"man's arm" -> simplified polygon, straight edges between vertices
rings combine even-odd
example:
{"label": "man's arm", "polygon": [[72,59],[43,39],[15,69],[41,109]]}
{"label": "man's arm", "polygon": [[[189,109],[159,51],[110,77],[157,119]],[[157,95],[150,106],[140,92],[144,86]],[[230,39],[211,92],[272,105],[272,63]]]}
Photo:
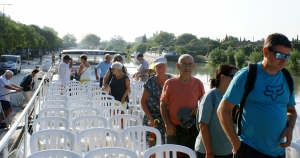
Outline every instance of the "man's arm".
{"label": "man's arm", "polygon": [[287,125],[281,136],[282,141],[285,137],[286,138],[286,142],[281,144],[281,147],[284,148],[289,147],[291,143],[292,139],[292,135],[294,126],[297,118],[297,113],[294,106],[287,106]]}
{"label": "man's arm", "polygon": [[13,84],[9,84],[11,85],[5,85],[4,87],[11,90],[15,90],[19,92],[22,91],[22,88],[17,86]]}
{"label": "man's arm", "polygon": [[228,138],[232,145],[234,149],[234,153],[235,152],[239,149],[241,143],[235,130],[232,120],[231,116],[231,112],[235,105],[231,103],[224,99],[223,98],[219,105],[217,112],[220,122],[221,125]]}
{"label": "man's arm", "polygon": [[95,66],[95,75],[97,82],[99,79],[97,72],[97,68]]}
{"label": "man's arm", "polygon": [[166,129],[166,133],[169,135],[175,135],[176,129],[174,124],[170,121],[167,106],[168,108],[168,103],[161,101],[160,106],[160,111],[165,124]]}
{"label": "man's arm", "polygon": [[70,61],[69,68],[72,68],[73,63],[73,59],[71,57]]}

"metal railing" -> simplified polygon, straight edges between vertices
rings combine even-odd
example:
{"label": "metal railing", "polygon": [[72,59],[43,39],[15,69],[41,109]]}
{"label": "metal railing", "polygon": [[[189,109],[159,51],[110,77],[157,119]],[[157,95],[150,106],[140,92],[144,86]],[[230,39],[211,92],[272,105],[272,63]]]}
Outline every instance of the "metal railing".
{"label": "metal railing", "polygon": [[[14,133],[18,127],[20,123],[24,123],[21,121],[24,121],[24,117],[25,117],[24,128],[25,129],[23,135],[24,139],[23,144],[24,142],[24,146],[23,157],[26,158],[28,152],[27,150],[29,145],[28,142],[28,133],[27,135],[28,127],[28,117],[31,112],[33,112],[33,120],[35,117],[35,110],[37,110],[37,108],[40,108],[41,100],[43,100],[45,95],[46,95],[46,92],[48,85],[52,78],[52,67],[49,68],[49,69],[44,75],[40,83],[32,97],[25,108],[22,112],[8,131],[5,135],[0,141],[0,152],[2,149],[3,157],[3,158],[7,158],[8,156],[8,144]],[[30,110],[33,109],[33,111]]]}

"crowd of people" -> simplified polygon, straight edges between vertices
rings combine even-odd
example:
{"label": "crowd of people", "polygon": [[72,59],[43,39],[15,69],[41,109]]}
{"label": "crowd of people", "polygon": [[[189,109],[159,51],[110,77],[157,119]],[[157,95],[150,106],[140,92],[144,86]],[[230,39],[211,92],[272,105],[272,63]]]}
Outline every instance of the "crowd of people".
{"label": "crowd of people", "polygon": [[[249,71],[247,66],[239,70],[234,65],[223,64],[218,67],[214,78],[210,79],[210,90],[205,93],[203,83],[191,75],[195,66],[193,57],[187,53],[180,56],[176,65],[179,72],[176,77],[167,73],[167,61],[163,56],[154,60],[154,75],[149,76],[149,66],[147,61],[143,58],[143,54],[138,54],[136,58],[140,64],[135,74],[133,74],[133,79],[145,82],[140,103],[144,112],[143,125],[156,128],[161,132],[162,144],[179,144],[193,149],[198,158],[225,158],[229,157],[246,158],[254,157],[269,158],[273,157],[280,158],[285,158],[285,148],[291,144],[293,130],[297,116],[295,108],[295,99],[293,91],[290,91],[288,81],[282,71],[289,60],[292,44],[284,34],[274,33],[266,38],[262,51],[263,61],[256,63],[256,68],[253,89],[245,95]],[[130,78],[124,65],[122,56],[118,54],[114,55],[112,62],[110,54],[106,54],[105,59],[95,67],[95,76],[101,88],[107,91],[117,100],[121,102],[123,107],[128,108],[130,88]],[[7,90],[23,91],[27,101],[30,100],[34,75],[39,71],[34,71],[26,78],[26,85],[18,86],[9,82],[13,74],[11,71],[6,71],[0,78],[0,100],[4,113],[1,117],[1,127],[6,127],[4,119],[11,111],[10,98]],[[66,84],[70,79],[73,59],[65,54],[59,66],[59,81]],[[87,60],[87,56],[83,54],[80,58],[80,65],[76,73],[79,77],[79,82],[85,82],[91,80],[90,72],[91,67]],[[232,120],[232,113],[244,98],[245,102],[243,108],[239,114],[237,125]]]}

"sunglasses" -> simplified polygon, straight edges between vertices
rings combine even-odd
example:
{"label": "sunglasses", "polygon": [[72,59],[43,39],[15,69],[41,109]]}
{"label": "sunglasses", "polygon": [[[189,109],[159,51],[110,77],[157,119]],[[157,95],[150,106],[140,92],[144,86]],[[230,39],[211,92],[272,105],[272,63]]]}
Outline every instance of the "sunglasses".
{"label": "sunglasses", "polygon": [[286,60],[290,60],[289,59],[291,55],[289,53],[288,55],[280,52],[272,52],[274,53],[276,58],[280,60],[284,59],[285,58]]}

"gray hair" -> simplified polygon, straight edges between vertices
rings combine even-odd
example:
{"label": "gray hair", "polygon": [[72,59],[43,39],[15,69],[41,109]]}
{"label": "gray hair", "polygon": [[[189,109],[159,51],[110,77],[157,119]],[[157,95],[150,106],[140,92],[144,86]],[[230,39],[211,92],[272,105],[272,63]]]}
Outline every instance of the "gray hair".
{"label": "gray hair", "polygon": [[110,54],[105,54],[105,58],[108,56],[110,56]]}
{"label": "gray hair", "polygon": [[14,75],[14,73],[10,70],[6,70],[4,74],[6,76],[10,75]]}
{"label": "gray hair", "polygon": [[184,54],[180,56],[178,60],[178,63],[180,63],[183,58],[189,57],[192,61],[193,64],[194,62],[194,61],[193,57],[189,54]]}
{"label": "gray hair", "polygon": [[121,72],[123,65],[119,62],[114,62],[111,66],[111,68],[118,70],[120,70]]}

